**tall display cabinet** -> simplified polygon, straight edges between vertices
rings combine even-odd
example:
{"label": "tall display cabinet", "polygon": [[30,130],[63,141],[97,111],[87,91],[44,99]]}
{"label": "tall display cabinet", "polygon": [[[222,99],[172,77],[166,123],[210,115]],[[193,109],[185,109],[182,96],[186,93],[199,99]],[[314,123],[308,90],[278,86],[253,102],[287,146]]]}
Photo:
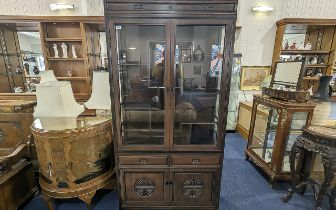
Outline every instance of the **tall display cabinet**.
{"label": "tall display cabinet", "polygon": [[106,0],[105,5],[106,26],[111,80],[111,89],[113,125],[118,183],[121,209],[218,209],[219,203],[223,154],[233,55],[233,47],[236,17],[237,1],[231,0],[214,1],[184,0],[165,1],[161,0],[139,1],[128,1]]}

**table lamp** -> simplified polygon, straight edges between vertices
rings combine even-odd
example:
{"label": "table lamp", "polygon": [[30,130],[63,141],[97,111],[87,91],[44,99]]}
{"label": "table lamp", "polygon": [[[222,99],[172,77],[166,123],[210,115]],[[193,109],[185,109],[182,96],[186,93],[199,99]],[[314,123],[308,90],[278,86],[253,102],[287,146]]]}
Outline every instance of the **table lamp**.
{"label": "table lamp", "polygon": [[76,117],[84,111],[84,106],[78,104],[75,100],[72,90],[71,85],[69,81],[51,81],[45,82],[37,85],[36,90],[37,106],[35,111],[33,115],[35,118],[44,117]]}
{"label": "table lamp", "polygon": [[52,70],[44,70],[46,71],[42,71],[40,74],[40,79],[41,77],[40,84],[45,82],[54,81],[58,81],[55,76],[54,73],[54,71]]}
{"label": "table lamp", "polygon": [[92,93],[90,99],[85,103],[83,104],[89,109],[95,109],[110,110],[111,108],[110,88],[109,79],[109,73],[107,72],[100,72],[96,71],[94,72],[93,72]]}

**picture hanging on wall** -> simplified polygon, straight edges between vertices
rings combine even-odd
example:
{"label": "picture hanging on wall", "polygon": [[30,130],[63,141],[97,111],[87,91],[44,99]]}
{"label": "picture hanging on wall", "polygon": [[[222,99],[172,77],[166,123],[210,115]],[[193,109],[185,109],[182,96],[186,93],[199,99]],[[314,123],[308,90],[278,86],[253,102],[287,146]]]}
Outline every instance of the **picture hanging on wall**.
{"label": "picture hanging on wall", "polygon": [[241,78],[240,89],[243,90],[260,90],[260,87],[261,83],[265,78],[265,77],[269,76],[270,72],[270,66],[243,66],[242,69],[241,74]]}
{"label": "picture hanging on wall", "polygon": [[201,66],[194,66],[194,74],[197,75],[201,75],[202,71],[200,70],[202,70]]}
{"label": "picture hanging on wall", "polygon": [[182,63],[190,63],[191,61],[191,49],[181,49]]}

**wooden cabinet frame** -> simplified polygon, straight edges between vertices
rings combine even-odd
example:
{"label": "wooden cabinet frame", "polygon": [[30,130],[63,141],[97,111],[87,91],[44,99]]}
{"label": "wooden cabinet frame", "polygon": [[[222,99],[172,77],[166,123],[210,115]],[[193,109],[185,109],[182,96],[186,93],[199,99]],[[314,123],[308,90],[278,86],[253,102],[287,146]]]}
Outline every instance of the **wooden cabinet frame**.
{"label": "wooden cabinet frame", "polygon": [[[252,110],[250,127],[247,146],[245,152],[247,160],[250,160],[262,169],[270,178],[271,183],[278,180],[290,180],[290,171],[283,171],[282,169],[283,161],[287,144],[287,139],[290,133],[291,128],[290,128],[294,112],[303,112],[307,113],[305,127],[310,125],[315,105],[310,103],[297,103],[287,102],[280,100],[273,99],[267,96],[256,95],[254,98]],[[267,162],[258,154],[253,150],[252,144],[256,122],[256,116],[258,111],[258,105],[264,105],[270,108],[272,108],[278,112],[278,124],[276,124],[274,141],[273,150],[271,158],[271,162]],[[273,114],[269,114],[267,123],[269,124],[270,118]],[[262,147],[266,148],[266,144]],[[269,126],[268,124],[266,130],[267,130]],[[265,137],[264,142],[266,142]]]}
{"label": "wooden cabinet frame", "polygon": [[[119,193],[121,198],[120,204],[122,209],[213,209],[219,209],[220,188],[226,129],[226,119],[228,111],[228,106],[233,55],[233,50],[237,5],[237,0],[224,0],[220,1],[214,0],[207,1],[185,0],[166,1],[162,0],[151,1],[143,1],[139,0],[131,1],[105,0],[105,15],[110,72],[110,78],[112,105],[112,125],[115,138],[115,150]],[[123,138],[121,128],[121,112],[118,64],[116,26],[120,24],[151,25],[165,25],[165,69],[164,92],[165,96],[164,113],[164,143],[160,145],[129,145],[123,144]],[[176,73],[175,58],[176,28],[180,26],[200,25],[225,26],[225,34],[220,88],[218,96],[219,103],[216,138],[216,145],[196,145],[188,144],[180,145],[174,144],[174,133],[175,93],[175,77]],[[131,201],[135,197],[126,197],[126,191],[135,186],[129,181],[133,179],[134,185],[139,177],[151,173],[149,180],[145,179],[138,181],[145,184],[140,189],[148,189],[151,193],[156,182],[164,176],[164,202],[158,203],[153,198],[153,202]],[[191,192],[193,202],[184,197],[174,203],[174,194],[183,196]],[[195,191],[181,192],[182,187],[190,183]],[[133,173],[128,176],[129,180],[124,180],[127,173]],[[199,196],[197,192],[201,192]]]}

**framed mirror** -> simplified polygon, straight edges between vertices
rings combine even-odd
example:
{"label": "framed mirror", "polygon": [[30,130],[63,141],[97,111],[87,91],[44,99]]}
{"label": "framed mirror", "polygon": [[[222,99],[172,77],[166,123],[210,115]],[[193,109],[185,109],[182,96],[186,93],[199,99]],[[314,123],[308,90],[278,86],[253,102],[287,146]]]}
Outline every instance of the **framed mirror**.
{"label": "framed mirror", "polygon": [[303,78],[304,70],[305,59],[298,61],[291,61],[277,62],[275,66],[275,70],[273,75],[272,77],[271,86],[273,89],[277,89],[279,87],[283,86],[287,88],[296,88],[294,89],[299,90],[303,89],[301,83]]}

